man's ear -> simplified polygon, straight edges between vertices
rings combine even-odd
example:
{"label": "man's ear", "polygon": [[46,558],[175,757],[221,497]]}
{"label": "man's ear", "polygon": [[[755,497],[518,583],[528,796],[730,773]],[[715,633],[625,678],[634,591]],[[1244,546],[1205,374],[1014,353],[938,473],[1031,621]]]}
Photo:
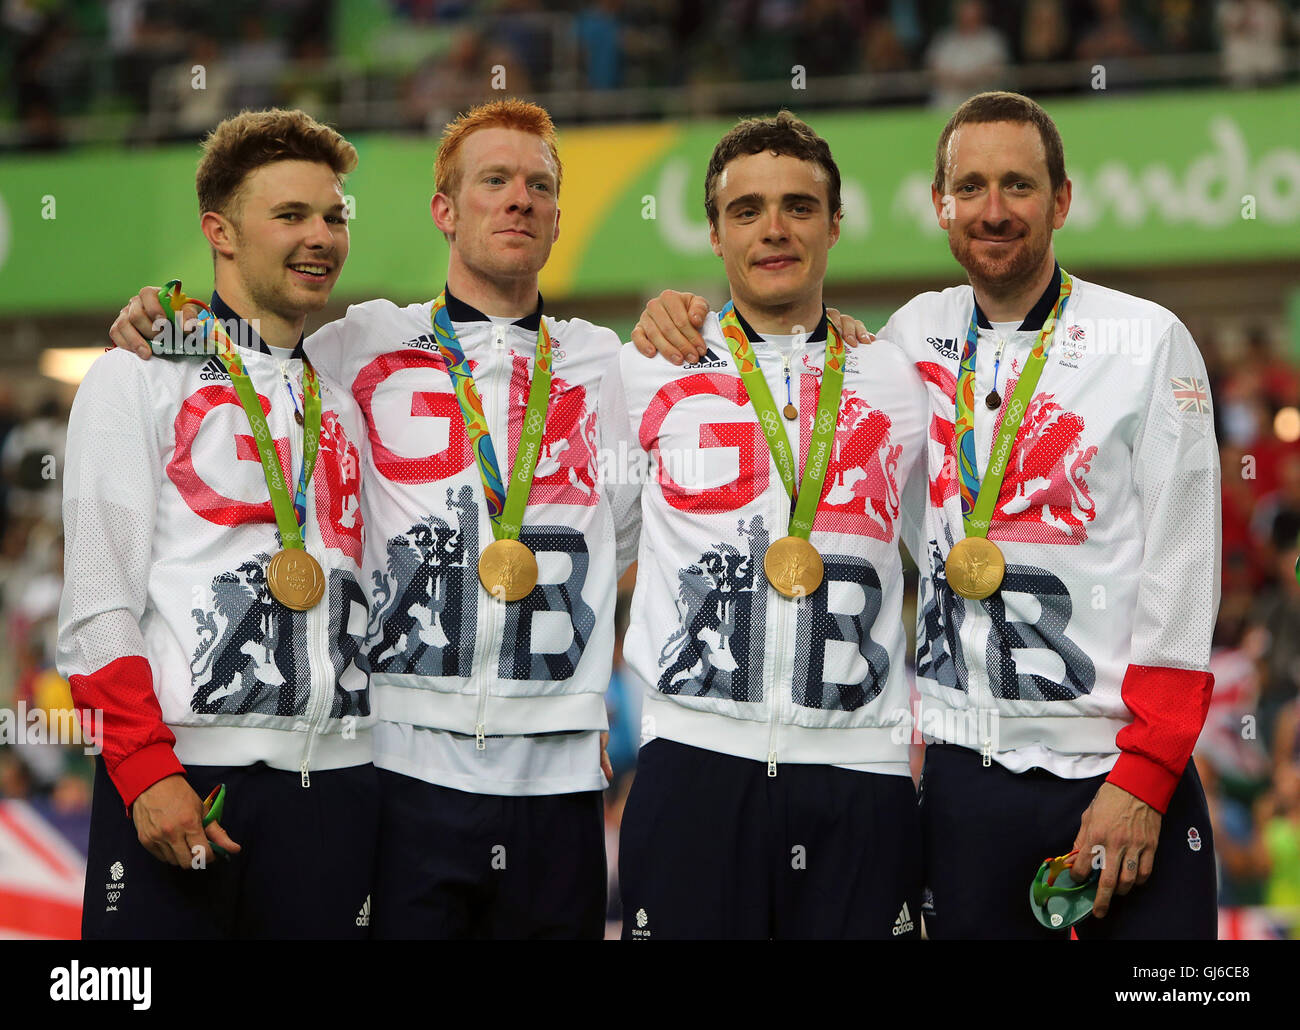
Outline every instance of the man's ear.
{"label": "man's ear", "polygon": [[947,232],[950,226],[950,220],[953,215],[953,202],[951,196],[941,193],[932,183],[931,187],[932,199],[939,227]]}
{"label": "man's ear", "polygon": [[450,198],[446,194],[439,192],[432,197],[430,207],[432,219],[436,227],[449,239],[453,238],[455,233],[456,217],[455,210]]}
{"label": "man's ear", "polygon": [[837,242],[840,237],[841,229],[842,209],[833,214],[831,221],[828,247],[833,247]]}
{"label": "man's ear", "polygon": [[716,257],[723,258],[722,249],[717,224],[711,221],[709,228],[709,236],[711,247]]}
{"label": "man's ear", "polygon": [[554,233],[552,242],[558,242],[560,234],[560,210],[557,206],[555,221]]}
{"label": "man's ear", "polygon": [[238,234],[236,225],[223,214],[213,211],[208,211],[201,214],[200,227],[215,254],[228,258],[233,258],[238,242]]}
{"label": "man's ear", "polygon": [[1054,211],[1053,226],[1055,230],[1061,229],[1065,223],[1072,200],[1072,182],[1067,178],[1054,197]]}

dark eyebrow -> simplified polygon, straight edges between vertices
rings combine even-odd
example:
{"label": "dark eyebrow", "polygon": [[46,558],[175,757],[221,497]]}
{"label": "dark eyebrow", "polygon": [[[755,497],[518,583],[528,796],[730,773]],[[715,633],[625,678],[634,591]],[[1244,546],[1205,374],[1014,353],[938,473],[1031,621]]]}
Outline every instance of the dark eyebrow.
{"label": "dark eyebrow", "polygon": [[[284,201],[274,205],[271,209],[271,213],[279,213],[291,211],[302,212],[311,210],[311,205],[303,201]],[[329,207],[327,210],[332,211],[336,211],[345,209],[345,204],[339,201]]]}
{"label": "dark eyebrow", "polygon": [[[761,207],[764,197],[757,193],[751,193],[735,198],[726,205],[726,210],[730,212],[733,208],[742,207]],[[788,193],[782,196],[782,203],[788,204],[798,202],[819,206],[823,203],[820,198],[814,195],[803,193]]]}
{"label": "dark eyebrow", "polygon": [[730,211],[737,208],[744,207],[760,207],[763,199],[761,195],[757,193],[751,193],[733,199],[733,200],[726,205],[726,211]]}
{"label": "dark eyebrow", "polygon": [[[1040,181],[1038,177],[1030,173],[1013,170],[1009,170],[1003,173],[999,181],[1006,183],[1022,181],[1033,183]],[[983,183],[988,180],[982,173],[972,170],[952,180],[954,186],[968,183]]]}

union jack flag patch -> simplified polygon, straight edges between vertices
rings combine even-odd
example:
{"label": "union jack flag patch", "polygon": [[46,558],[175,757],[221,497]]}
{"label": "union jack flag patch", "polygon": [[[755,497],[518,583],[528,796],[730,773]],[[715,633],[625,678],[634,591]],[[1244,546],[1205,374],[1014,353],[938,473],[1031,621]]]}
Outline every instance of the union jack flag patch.
{"label": "union jack flag patch", "polygon": [[1198,378],[1170,378],[1174,398],[1180,412],[1193,412],[1204,413],[1210,411],[1210,401],[1209,394],[1205,381]]}

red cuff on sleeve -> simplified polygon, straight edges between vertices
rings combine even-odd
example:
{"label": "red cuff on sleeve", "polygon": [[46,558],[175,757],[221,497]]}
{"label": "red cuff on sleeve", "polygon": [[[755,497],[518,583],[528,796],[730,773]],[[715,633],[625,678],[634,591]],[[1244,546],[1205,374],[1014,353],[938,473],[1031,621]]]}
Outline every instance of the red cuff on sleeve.
{"label": "red cuff on sleeve", "polygon": [[172,751],[176,738],[162,720],[161,709],[153,688],[152,669],[143,656],[128,656],[117,659],[93,673],[72,676],[69,681],[76,709],[99,709],[103,714],[101,747],[107,771],[128,809],[138,795],[154,783],[173,773],[183,773],[183,767]]}
{"label": "red cuff on sleeve", "polygon": [[148,788],[168,776],[175,774],[184,774],[185,769],[175,755],[170,743],[160,741],[135,752],[122,760],[109,775],[129,811],[135,799]]}
{"label": "red cuff on sleeve", "polygon": [[1175,774],[1154,761],[1134,752],[1122,752],[1106,780],[1131,794],[1163,814],[1181,777],[1181,773]]}
{"label": "red cuff on sleeve", "polygon": [[1213,676],[1204,671],[1129,665],[1121,689],[1123,701],[1133,715],[1133,721],[1117,733],[1116,744],[1122,752],[1107,780],[1163,813],[1182,775],[1205,721],[1213,685]]}

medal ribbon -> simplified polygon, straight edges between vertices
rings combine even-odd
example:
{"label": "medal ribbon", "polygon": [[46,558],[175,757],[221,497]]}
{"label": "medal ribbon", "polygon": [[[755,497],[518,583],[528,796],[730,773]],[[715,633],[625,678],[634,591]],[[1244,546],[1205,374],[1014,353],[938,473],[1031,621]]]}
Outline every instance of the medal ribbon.
{"label": "medal ribbon", "polygon": [[986,537],[1005,474],[1011,449],[1042,372],[1057,322],[1072,291],[1072,279],[1062,268],[1059,296],[1053,309],[1045,321],[1022,374],[1004,412],[990,455],[990,462],[981,481],[978,475],[975,452],[974,414],[974,389],[978,328],[976,312],[973,308],[962,357],[956,391],[956,413],[955,438],[959,471],[959,494],[964,527],[967,537]]}
{"label": "medal ribbon", "polygon": [[720,315],[721,328],[752,404],[787,493],[794,503],[788,530],[789,535],[809,539],[825,483],[839,411],[844,375],[845,345],[829,321],[825,361],[813,430],[801,485],[797,484],[795,459],[767,383],[759,367],[758,359],[734,309],[734,302],[729,302]]}
{"label": "medal ribbon", "polygon": [[447,312],[445,291],[434,300],[431,319],[437,344],[447,367],[484,488],[489,518],[495,539],[518,539],[539,456],[549,404],[552,375],[552,346],[544,318],[540,319],[534,367],[521,436],[508,486],[503,485],[481,398],[476,388],[470,367]]}
{"label": "medal ribbon", "polygon": [[204,336],[215,343],[216,355],[228,372],[237,396],[246,414],[256,444],[280,535],[281,546],[286,549],[305,549],[302,534],[306,513],[306,491],[318,454],[321,423],[321,397],[318,377],[307,357],[303,357],[302,387],[304,399],[303,461],[294,497],[291,502],[283,477],[281,465],[259,396],[246,372],[238,351],[206,304],[181,294],[179,281],[173,279],[158,295],[168,319],[174,319],[174,312],[189,302],[198,305],[205,312],[198,320],[205,327]]}

